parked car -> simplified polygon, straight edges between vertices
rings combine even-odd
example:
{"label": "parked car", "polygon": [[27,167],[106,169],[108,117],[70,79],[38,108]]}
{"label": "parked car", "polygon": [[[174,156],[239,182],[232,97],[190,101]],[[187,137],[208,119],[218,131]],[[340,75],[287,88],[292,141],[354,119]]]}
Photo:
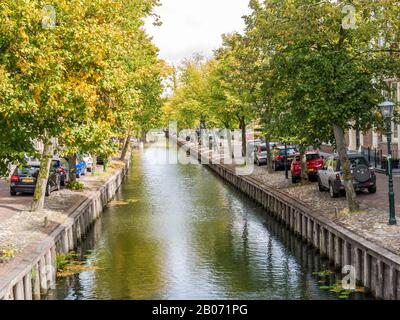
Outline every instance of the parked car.
{"label": "parked car", "polygon": [[[87,172],[87,168],[86,163],[81,155],[77,154],[76,159],[75,169],[76,171],[76,177],[79,178],[80,178],[81,175],[85,175]],[[65,157],[65,158],[68,162],[69,164],[69,157]]]}
{"label": "parked car", "polygon": [[247,142],[247,148],[246,146],[247,153],[247,157],[250,157],[253,153],[254,155],[257,148],[257,146],[261,145],[263,143],[261,139],[257,139],[255,140],[251,140]]}
{"label": "parked car", "polygon": [[[272,149],[272,166],[274,171],[278,171],[280,169],[284,169],[285,167],[285,155],[286,155],[284,146],[278,146],[273,148]],[[295,155],[297,152],[296,148],[289,146],[286,147],[287,157],[287,162],[288,168],[290,168],[292,160],[293,160]]]}
{"label": "parked car", "polygon": [[[10,192],[11,196],[15,196],[19,193],[28,193],[33,194],[35,191],[37,178],[39,173],[40,165],[25,165],[16,167],[11,177]],[[45,195],[49,196],[52,191],[56,190],[60,190],[60,185],[61,180],[59,171],[51,165],[47,186],[45,191]]]}
{"label": "parked car", "polygon": [[60,173],[60,182],[61,186],[65,186],[70,181],[69,176],[69,166],[68,159],[64,158],[54,158],[52,161],[52,167]]}
{"label": "parked car", "polygon": [[[261,166],[267,164],[267,147],[265,142],[261,142],[263,143],[257,145],[254,152],[254,162],[259,166]],[[270,150],[273,150],[273,148],[276,148],[277,144],[276,142],[270,142]]]}
{"label": "parked car", "polygon": [[[344,190],[343,180],[340,161],[338,155],[334,155],[326,158],[324,165],[318,172],[318,178],[319,190],[322,191],[329,190],[331,197],[334,198],[339,197]],[[376,193],[376,178],[374,170],[364,156],[360,154],[348,154],[350,162],[350,167],[353,178],[353,185],[355,190],[359,191],[366,188],[371,194]]]}
{"label": "parked car", "polygon": [[254,157],[254,162],[259,166],[265,165],[267,162],[267,147],[266,143],[262,143],[258,145],[257,145],[255,150]]}
{"label": "parked car", "polygon": [[83,158],[84,162],[85,160],[87,170],[88,172],[92,172],[94,163],[93,158],[89,155],[84,155]]}
{"label": "parked car", "polygon": [[[308,179],[311,181],[317,181],[318,169],[322,168],[324,164],[324,160],[317,151],[308,151],[305,153],[306,159],[307,171]],[[292,182],[295,183],[301,179],[301,163],[300,154],[296,154],[291,164],[291,172]]]}

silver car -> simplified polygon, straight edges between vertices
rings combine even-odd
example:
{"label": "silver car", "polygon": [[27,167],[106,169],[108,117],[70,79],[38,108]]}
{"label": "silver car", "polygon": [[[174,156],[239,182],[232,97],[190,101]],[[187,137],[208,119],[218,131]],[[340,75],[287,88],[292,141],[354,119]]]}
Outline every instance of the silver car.
{"label": "silver car", "polygon": [[[334,198],[339,197],[344,190],[343,179],[339,157],[337,154],[326,158],[324,166],[318,172],[318,178],[319,190],[322,191],[329,190],[331,197]],[[368,161],[363,155],[357,154],[348,154],[350,162],[350,167],[353,178],[353,185],[355,190],[359,191],[366,188],[370,193],[376,193],[376,177],[373,169],[368,162]]]}
{"label": "silver car", "polygon": [[246,145],[247,155],[249,157],[251,157],[254,152],[256,151],[257,147],[263,143],[262,140],[258,139],[254,140],[251,140],[247,141],[247,147]]}
{"label": "silver car", "polygon": [[[261,166],[267,164],[267,150],[266,143],[264,142],[260,144],[259,144],[255,147],[254,156],[254,162],[259,166]],[[270,149],[271,149],[277,146],[277,143],[275,142],[270,142]]]}

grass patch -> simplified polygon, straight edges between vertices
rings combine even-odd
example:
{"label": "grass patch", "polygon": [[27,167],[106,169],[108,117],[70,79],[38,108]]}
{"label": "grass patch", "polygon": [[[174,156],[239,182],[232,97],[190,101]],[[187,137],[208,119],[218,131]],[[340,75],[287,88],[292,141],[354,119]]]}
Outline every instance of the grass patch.
{"label": "grass patch", "polygon": [[92,173],[92,176],[97,177],[101,177],[106,175],[106,173],[102,172],[96,172]]}
{"label": "grass patch", "polygon": [[0,263],[3,263],[8,261],[15,257],[16,253],[17,253],[17,249],[15,247],[11,246],[7,246],[3,248],[0,248]]}
{"label": "grass patch", "polygon": [[78,181],[74,181],[76,182],[70,183],[68,184],[67,188],[71,190],[77,191],[81,191],[84,190],[85,186],[83,182]]}

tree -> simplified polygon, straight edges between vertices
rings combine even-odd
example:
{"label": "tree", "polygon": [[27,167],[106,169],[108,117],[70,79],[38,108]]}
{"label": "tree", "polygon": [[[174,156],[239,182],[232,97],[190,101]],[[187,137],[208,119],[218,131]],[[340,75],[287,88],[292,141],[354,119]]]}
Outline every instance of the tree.
{"label": "tree", "polygon": [[215,120],[211,111],[210,111],[208,87],[209,63],[202,57],[198,55],[190,59],[185,60],[179,68],[178,73],[178,79],[176,84],[176,88],[167,103],[173,108],[176,120],[179,128],[191,128],[200,127],[205,128],[207,123],[209,127],[215,125]]}
{"label": "tree", "polygon": [[226,103],[218,112],[227,114],[236,118],[239,123],[239,127],[242,132],[242,155],[246,156],[246,150],[247,146],[246,139],[247,125],[254,115],[252,107],[256,100],[254,98],[258,83],[254,79],[251,73],[254,63],[252,47],[248,45],[246,38],[237,33],[229,34],[223,36],[223,46],[215,51],[215,58],[217,65],[216,74],[219,80],[219,86],[221,87]]}
{"label": "tree", "polygon": [[382,81],[390,71],[383,67],[388,57],[384,53],[388,48],[378,47],[378,40],[384,33],[387,40],[398,37],[398,23],[392,17],[399,13],[395,1],[370,2],[360,1],[352,1],[356,9],[356,29],[348,29],[345,24],[345,17],[342,13],[343,4],[330,1],[296,0],[271,1],[261,5],[256,1],[252,1],[253,13],[248,19],[251,23],[252,32],[257,38],[260,47],[271,60],[269,78],[273,80],[275,103],[274,108],[274,118],[278,121],[283,120],[288,127],[295,126],[300,136],[307,137],[306,142],[311,142],[317,139],[321,141],[334,141],[338,150],[343,171],[343,178],[349,209],[353,211],[359,208],[353,186],[349,160],[347,154],[344,136],[345,130],[352,128],[357,124],[357,129],[366,130],[372,125],[380,123],[376,104],[381,97]]}
{"label": "tree", "polygon": [[[130,127],[132,117],[135,112],[143,112],[138,107],[140,95],[137,82],[148,70],[141,67],[141,59],[149,53],[150,39],[146,37],[142,29],[144,17],[152,14],[152,8],[158,4],[158,0],[132,0],[126,1],[96,0],[92,1],[68,0],[61,0],[54,6],[55,16],[49,16],[49,11],[44,2],[39,0],[25,2],[6,0],[0,4],[0,90],[7,90],[7,94],[2,98],[0,122],[10,128],[12,121],[18,121],[18,129],[8,134],[6,130],[1,130],[2,138],[9,134],[13,136],[11,142],[19,139],[20,144],[9,144],[4,152],[0,153],[0,163],[3,170],[8,163],[23,159],[23,155],[36,153],[31,145],[33,140],[41,141],[44,147],[40,156],[41,164],[32,206],[33,212],[43,209],[44,198],[53,150],[53,141],[58,140],[62,148],[58,151],[73,154],[83,152],[109,153],[113,149],[111,138]],[[156,50],[153,46],[150,55],[154,58],[146,61],[146,66],[155,63]]]}

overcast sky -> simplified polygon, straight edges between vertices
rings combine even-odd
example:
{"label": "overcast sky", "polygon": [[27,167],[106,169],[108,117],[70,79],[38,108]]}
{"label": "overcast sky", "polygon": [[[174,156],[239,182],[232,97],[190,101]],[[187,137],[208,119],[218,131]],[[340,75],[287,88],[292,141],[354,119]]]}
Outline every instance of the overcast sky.
{"label": "overcast sky", "polygon": [[162,6],[155,11],[161,16],[162,27],[155,27],[147,20],[146,28],[151,36],[153,36],[155,44],[160,48],[160,57],[172,63],[177,63],[184,58],[190,57],[196,53],[200,53],[208,57],[211,56],[213,49],[216,49],[221,43],[221,34],[235,31],[242,31],[244,27],[242,16],[249,13],[248,0],[161,0]]}

